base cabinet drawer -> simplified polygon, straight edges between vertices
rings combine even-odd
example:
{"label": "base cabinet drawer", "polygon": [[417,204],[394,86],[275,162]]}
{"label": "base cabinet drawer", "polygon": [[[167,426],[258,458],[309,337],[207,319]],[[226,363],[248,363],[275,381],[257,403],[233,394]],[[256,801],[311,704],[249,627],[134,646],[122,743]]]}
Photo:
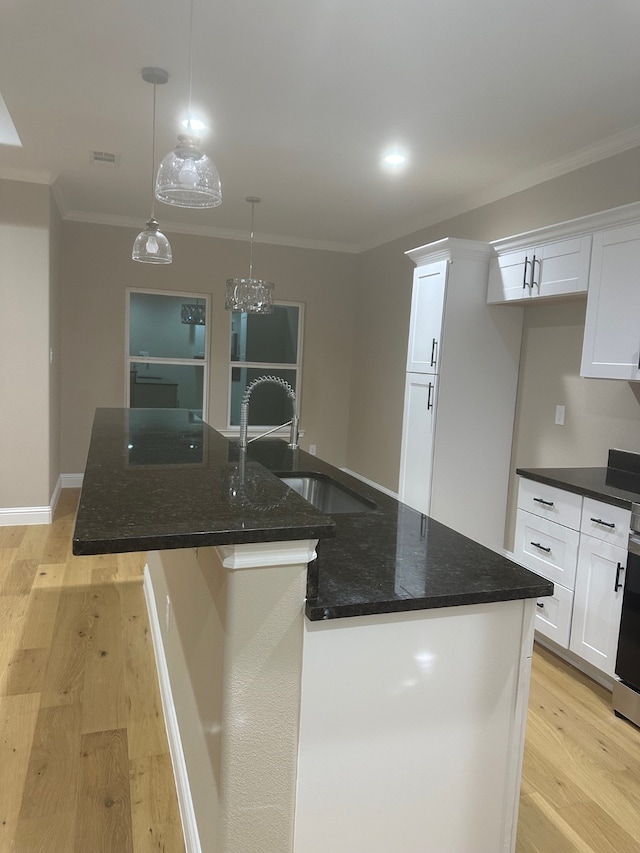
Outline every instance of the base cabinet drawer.
{"label": "base cabinet drawer", "polygon": [[630,532],[631,514],[630,510],[585,497],[583,505],[581,528],[581,534],[591,536],[610,544],[626,549]]}
{"label": "base cabinet drawer", "polygon": [[555,584],[553,596],[545,597],[538,600],[536,610],[535,629],[542,634],[564,648],[569,648],[574,592],[559,584]]}
{"label": "base cabinet drawer", "polygon": [[523,510],[518,510],[516,523],[515,558],[521,564],[544,577],[569,589],[573,589],[575,578],[579,539],[579,532],[539,517]]}
{"label": "base cabinet drawer", "polygon": [[580,525],[583,499],[580,495],[560,489],[556,487],[523,478],[520,482],[518,494],[518,509],[522,509],[551,521],[576,530],[580,530]]}

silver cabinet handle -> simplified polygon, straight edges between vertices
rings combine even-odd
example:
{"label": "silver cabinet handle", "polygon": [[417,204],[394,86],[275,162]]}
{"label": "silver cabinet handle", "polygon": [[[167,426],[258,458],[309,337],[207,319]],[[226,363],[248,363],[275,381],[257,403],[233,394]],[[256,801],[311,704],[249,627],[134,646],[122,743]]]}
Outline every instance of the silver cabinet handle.
{"label": "silver cabinet handle", "polygon": [[541,268],[541,262],[539,258],[536,257],[534,253],[531,268],[531,272],[530,287],[532,291],[535,286],[539,287],[539,282],[534,281],[535,273],[535,266],[537,262]]}

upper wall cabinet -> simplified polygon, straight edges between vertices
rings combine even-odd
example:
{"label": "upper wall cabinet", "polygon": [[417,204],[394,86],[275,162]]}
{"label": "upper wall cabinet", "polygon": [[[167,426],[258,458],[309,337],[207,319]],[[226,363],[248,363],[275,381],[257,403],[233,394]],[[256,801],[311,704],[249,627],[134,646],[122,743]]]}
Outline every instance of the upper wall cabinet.
{"label": "upper wall cabinet", "polygon": [[599,232],[594,235],[581,368],[581,376],[630,380],[640,380],[640,223]]}
{"label": "upper wall cabinet", "polygon": [[414,274],[408,350],[406,371],[414,373],[439,373],[440,350],[448,260],[440,260],[428,265],[417,268]]}
{"label": "upper wall cabinet", "polygon": [[585,235],[569,239],[508,250],[498,242],[492,244],[497,256],[491,259],[487,303],[524,302],[536,299],[573,295],[587,292],[591,244],[591,236]]}

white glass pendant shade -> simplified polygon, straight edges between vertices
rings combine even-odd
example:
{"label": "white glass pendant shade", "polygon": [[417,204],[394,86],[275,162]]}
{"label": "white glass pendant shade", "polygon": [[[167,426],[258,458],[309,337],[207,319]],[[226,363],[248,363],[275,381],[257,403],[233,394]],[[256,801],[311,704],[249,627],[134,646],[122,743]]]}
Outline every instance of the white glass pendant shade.
{"label": "white glass pendant shade", "polygon": [[221,204],[222,198],[220,177],[214,164],[198,147],[199,140],[195,137],[180,135],[177,147],[167,154],[160,164],[155,185],[155,196],[157,200],[175,206],[190,208],[211,208]]}
{"label": "white glass pendant shade", "polygon": [[274,283],[251,278],[237,278],[227,279],[225,294],[225,310],[258,314],[271,314],[273,310],[273,297]]}
{"label": "white glass pendant shade", "polygon": [[132,260],[140,262],[158,264],[168,264],[172,262],[172,254],[171,247],[167,238],[159,229],[158,222],[152,218],[146,224],[146,228],[135,239],[132,252]]}

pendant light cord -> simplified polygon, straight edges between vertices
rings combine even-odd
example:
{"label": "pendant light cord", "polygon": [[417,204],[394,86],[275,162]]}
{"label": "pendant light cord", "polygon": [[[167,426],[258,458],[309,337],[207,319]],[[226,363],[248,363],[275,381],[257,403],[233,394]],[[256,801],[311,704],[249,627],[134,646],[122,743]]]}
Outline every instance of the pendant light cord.
{"label": "pendant light cord", "polygon": [[152,165],[151,172],[151,195],[152,199],[151,218],[155,220],[155,143],[156,121],[156,84],[154,81],[153,86],[153,115],[152,138],[152,154],[151,161]]}
{"label": "pendant light cord", "polygon": [[253,277],[252,273],[253,267],[253,250],[254,228],[254,216],[255,202],[251,201],[251,218],[250,241],[250,253],[249,276],[249,280],[251,281]]}
{"label": "pendant light cord", "polygon": [[190,18],[189,41],[189,88],[188,110],[187,126],[190,134],[192,131],[191,123],[192,119],[192,52],[193,30],[193,14],[194,0],[191,0],[190,5]]}

